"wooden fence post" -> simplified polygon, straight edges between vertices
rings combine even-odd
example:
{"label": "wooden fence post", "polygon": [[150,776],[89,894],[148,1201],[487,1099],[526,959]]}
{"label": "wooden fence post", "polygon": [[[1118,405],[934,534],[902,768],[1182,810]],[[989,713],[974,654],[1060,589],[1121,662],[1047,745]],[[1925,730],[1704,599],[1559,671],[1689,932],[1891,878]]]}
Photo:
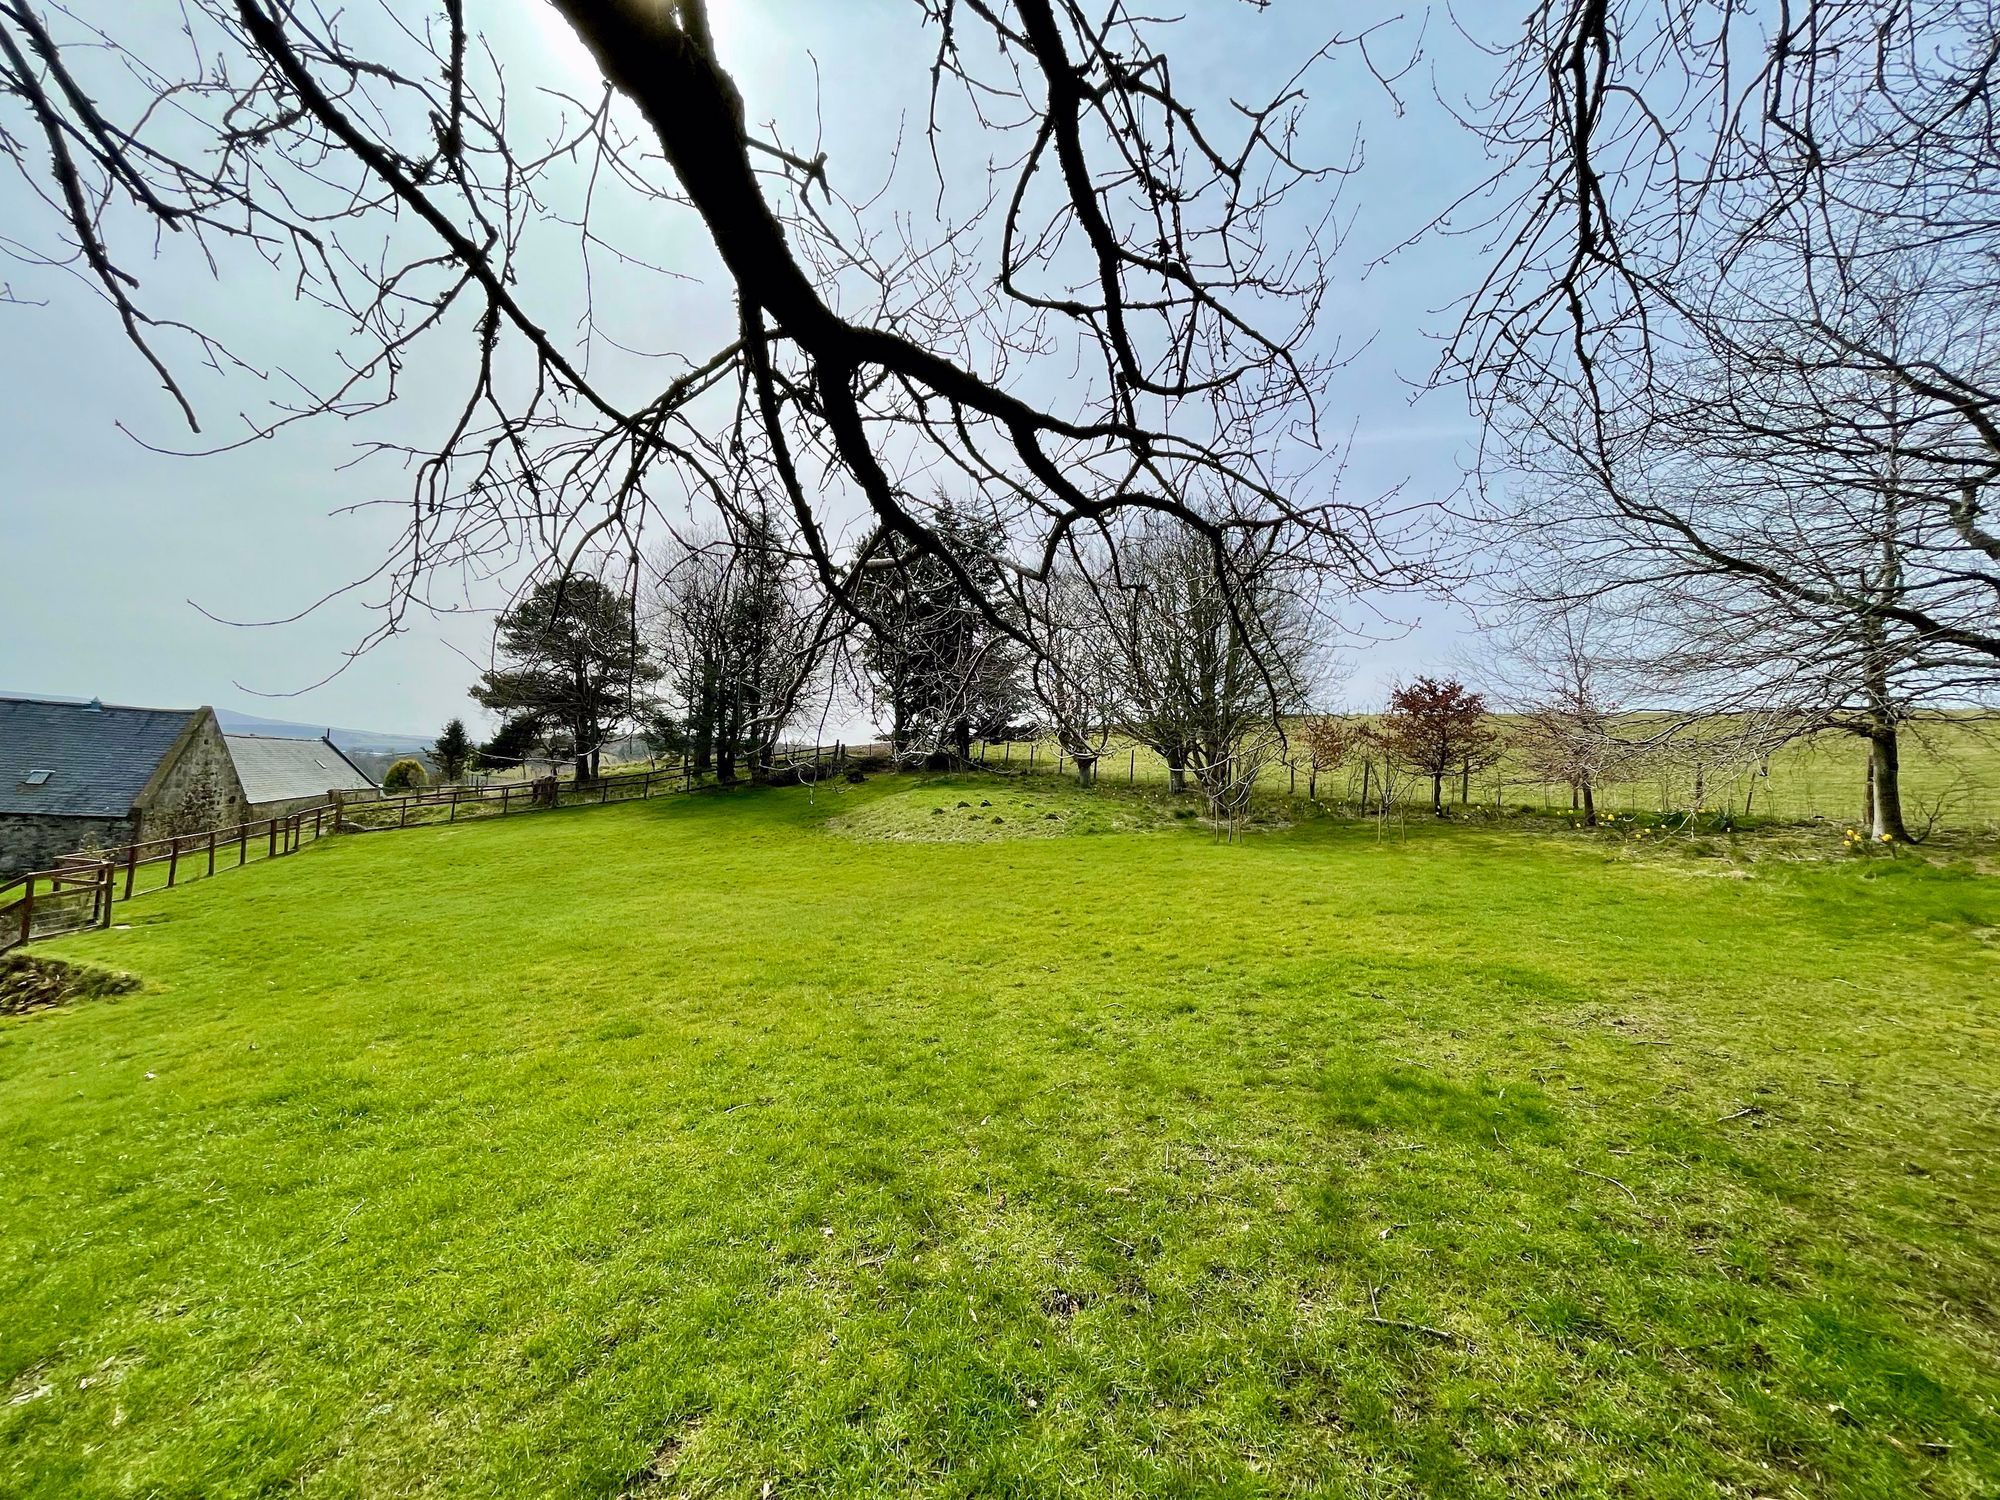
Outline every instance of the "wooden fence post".
{"label": "wooden fence post", "polygon": [[169,875],[167,885],[170,890],[174,886],[177,874],[178,850],[178,835],[170,837]]}
{"label": "wooden fence post", "polygon": [[102,913],[100,927],[107,929],[111,926],[112,907],[115,894],[115,863],[106,860],[101,866],[99,872],[102,897]]}
{"label": "wooden fence post", "polygon": [[132,900],[136,868],[136,844],[126,846],[125,900]]}
{"label": "wooden fence post", "polygon": [[1134,785],[1136,778],[1136,746],[1130,752],[1128,762],[1128,786]]}
{"label": "wooden fence post", "polygon": [[31,874],[26,878],[21,908],[20,933],[19,940],[23,945],[30,940],[32,929],[32,919],[34,899],[35,876]]}
{"label": "wooden fence post", "polygon": [[1029,764],[1030,771],[1032,770],[1037,746],[1035,741],[1030,741]]}
{"label": "wooden fence post", "polygon": [[400,800],[399,811],[399,828],[407,827],[407,816],[409,808],[409,800],[407,796]]}
{"label": "wooden fence post", "polygon": [[275,857],[277,852],[277,819],[273,817],[267,821],[267,858]]}
{"label": "wooden fence post", "polygon": [[210,829],[209,833],[207,855],[207,875],[212,877],[215,872],[216,832]]}
{"label": "wooden fence post", "polygon": [[451,790],[450,804],[448,816],[448,823],[455,823],[456,810],[458,801],[458,788],[455,784]]}

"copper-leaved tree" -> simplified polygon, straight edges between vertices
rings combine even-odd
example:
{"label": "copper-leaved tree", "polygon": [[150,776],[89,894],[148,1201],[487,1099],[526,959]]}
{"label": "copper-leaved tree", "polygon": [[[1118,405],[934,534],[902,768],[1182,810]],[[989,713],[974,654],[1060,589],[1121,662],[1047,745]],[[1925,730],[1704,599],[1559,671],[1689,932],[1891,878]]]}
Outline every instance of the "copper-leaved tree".
{"label": "copper-leaved tree", "polygon": [[1447,777],[1490,764],[1499,744],[1483,696],[1457,681],[1421,676],[1395,689],[1375,731],[1390,754],[1430,779],[1432,812],[1443,816],[1443,784]]}

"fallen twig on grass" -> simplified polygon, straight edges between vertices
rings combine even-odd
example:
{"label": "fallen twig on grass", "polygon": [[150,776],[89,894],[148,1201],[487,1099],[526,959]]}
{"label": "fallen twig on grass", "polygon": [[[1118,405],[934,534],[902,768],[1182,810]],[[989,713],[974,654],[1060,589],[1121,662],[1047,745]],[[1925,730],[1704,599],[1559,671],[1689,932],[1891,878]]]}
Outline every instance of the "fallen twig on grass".
{"label": "fallen twig on grass", "polygon": [[1362,1317],[1362,1321],[1369,1324],[1423,1334],[1448,1343],[1461,1344],[1469,1348],[1471,1342],[1448,1330],[1408,1320],[1382,1316],[1379,1311],[1378,1293],[1382,1288],[1370,1286],[1369,1291],[1371,1313]]}
{"label": "fallen twig on grass", "polygon": [[295,1259],[280,1266],[268,1264],[260,1269],[265,1272],[273,1270],[288,1271],[303,1265],[331,1246],[346,1241],[345,1225],[365,1204],[367,1199],[363,1198],[352,1205],[323,1240],[312,1249]]}
{"label": "fallen twig on grass", "polygon": [[1631,1188],[1617,1178],[1581,1167],[1571,1163],[1565,1163],[1571,1171],[1607,1182],[1619,1188],[1636,1206],[1641,1202]]}
{"label": "fallen twig on grass", "polygon": [[1459,1336],[1443,1329],[1406,1320],[1367,1315],[1361,1319],[1366,1323],[1424,1334],[1451,1343],[1463,1343]]}

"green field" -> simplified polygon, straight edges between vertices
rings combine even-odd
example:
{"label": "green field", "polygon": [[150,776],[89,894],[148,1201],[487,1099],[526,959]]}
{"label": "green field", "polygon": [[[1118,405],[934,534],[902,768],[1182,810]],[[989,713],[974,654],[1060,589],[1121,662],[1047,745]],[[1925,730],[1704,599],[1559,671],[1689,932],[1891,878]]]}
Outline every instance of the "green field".
{"label": "green field", "polygon": [[1910,854],[1806,862],[1715,839],[1662,848],[1519,825],[1388,827],[1287,813],[1225,844],[1157,795],[971,776],[693,796],[342,838],[117,909],[125,927],[38,950],[135,971],[146,987],[0,1023],[0,1495],[45,1497],[858,1495],[1987,1496],[2000,1491],[2000,883]]}
{"label": "green field", "polygon": [[[1703,805],[1741,816],[1850,824],[1861,820],[1866,769],[1866,746],[1852,735],[1829,733],[1793,742],[1761,762],[1724,764],[1704,776]],[[1988,833],[2000,830],[2000,722],[1980,715],[1928,719],[1906,727],[1902,739],[1903,793],[1913,832],[1921,835],[1934,810],[1940,831]],[[1572,805],[1569,788],[1535,781],[1516,755],[1507,754],[1494,766],[1474,773],[1468,790],[1454,779],[1446,794],[1455,804],[1463,790],[1475,806],[1557,810]],[[1280,793],[1316,791],[1322,801],[1358,803],[1363,785],[1362,760],[1370,760],[1370,792],[1380,786],[1381,756],[1360,754],[1339,769],[1312,778],[1303,744],[1292,745],[1290,761],[1274,764],[1264,772],[1261,786]],[[1684,764],[1606,783],[1596,798],[1601,809],[1657,813],[1693,806],[1693,774]],[[1167,767],[1155,753],[1120,737],[1109,746],[1099,769],[1108,782],[1127,784],[1165,783]],[[987,766],[1019,770],[1030,753],[1026,743],[993,744],[979,750]],[[1396,800],[1404,806],[1428,806],[1429,782],[1403,772],[1398,774]],[[1035,745],[1034,770],[1055,766],[1059,747],[1051,740]],[[1504,736],[1509,719],[1501,715],[1496,721]]]}

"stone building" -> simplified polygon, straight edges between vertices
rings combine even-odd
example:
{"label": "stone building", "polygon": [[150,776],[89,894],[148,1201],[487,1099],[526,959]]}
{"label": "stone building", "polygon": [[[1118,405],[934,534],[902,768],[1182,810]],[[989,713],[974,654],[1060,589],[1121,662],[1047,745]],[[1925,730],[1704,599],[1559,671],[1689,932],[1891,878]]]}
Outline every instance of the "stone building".
{"label": "stone building", "polygon": [[328,801],[329,793],[339,793],[346,801],[380,795],[374,782],[327,738],[305,739],[230,733],[224,736],[249,808],[247,815],[251,820],[279,816]]}
{"label": "stone building", "polygon": [[0,697],[0,879],[53,865],[59,856],[93,844],[106,848],[243,821],[249,804],[213,709],[161,709]]}

